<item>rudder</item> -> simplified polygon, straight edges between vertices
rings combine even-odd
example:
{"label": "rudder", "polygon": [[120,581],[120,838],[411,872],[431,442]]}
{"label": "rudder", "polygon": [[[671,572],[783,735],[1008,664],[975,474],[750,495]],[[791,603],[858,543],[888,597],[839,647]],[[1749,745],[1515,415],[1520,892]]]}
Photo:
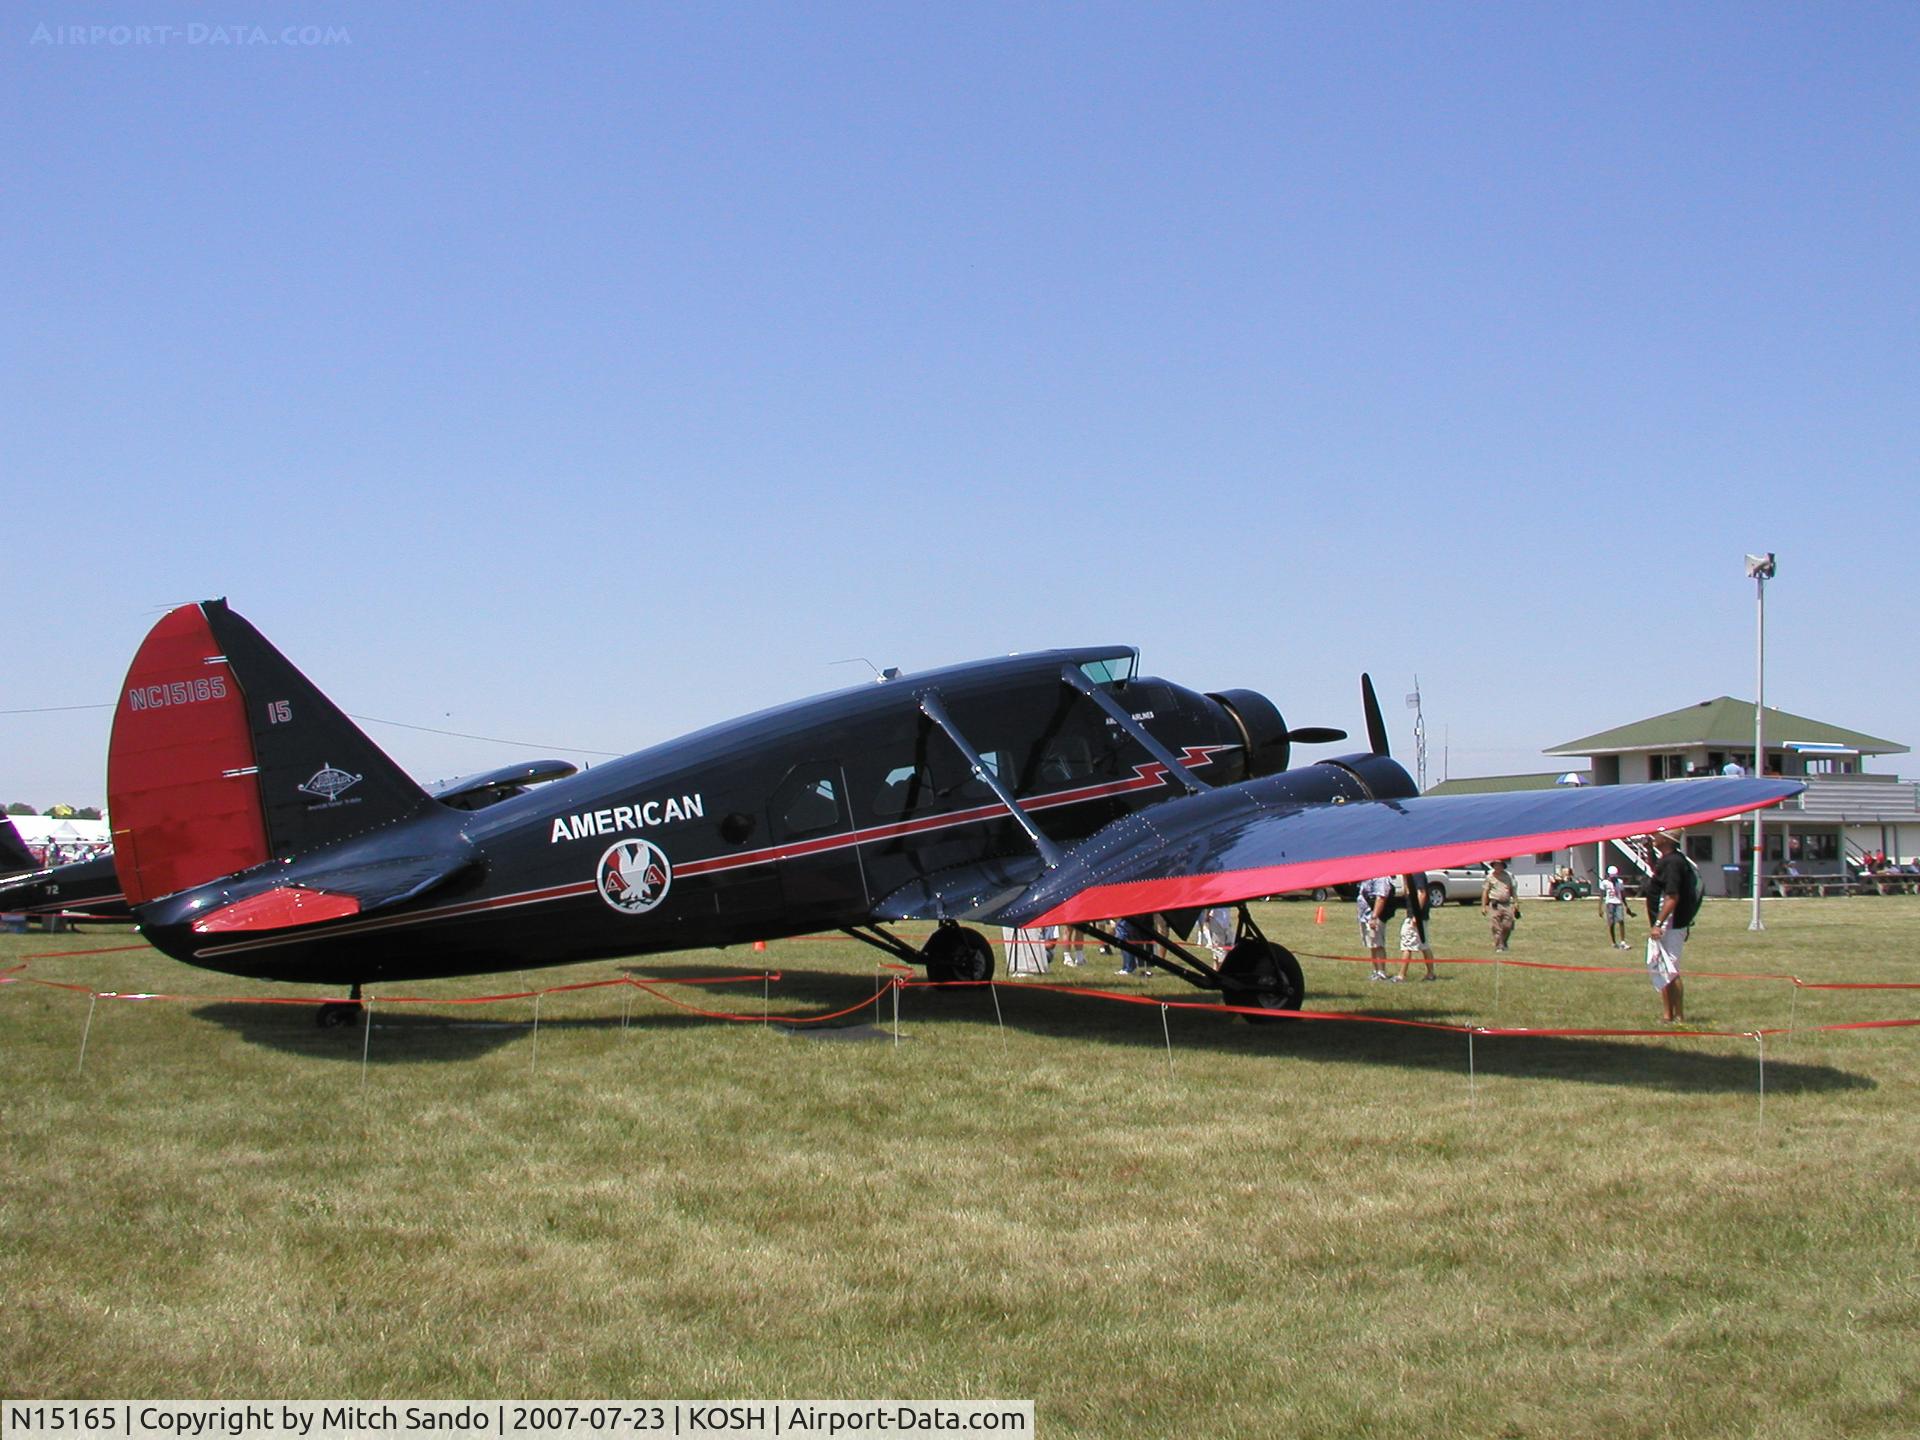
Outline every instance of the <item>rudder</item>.
{"label": "rudder", "polygon": [[118,700],[109,751],[108,787],[117,869],[130,904],[137,904],[235,873],[276,857],[289,858],[416,813],[430,802],[427,795],[250,624],[217,599],[173,609],[154,626],[137,652]]}

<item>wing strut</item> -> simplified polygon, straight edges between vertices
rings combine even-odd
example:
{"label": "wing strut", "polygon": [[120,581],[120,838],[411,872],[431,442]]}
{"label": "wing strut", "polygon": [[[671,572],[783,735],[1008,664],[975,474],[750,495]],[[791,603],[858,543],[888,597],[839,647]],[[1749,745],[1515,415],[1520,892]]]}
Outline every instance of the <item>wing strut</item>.
{"label": "wing strut", "polygon": [[1122,706],[1115,701],[1110,694],[1096,685],[1075,665],[1063,666],[1061,674],[1063,682],[1091,700],[1166,768],[1168,779],[1193,794],[1213,788],[1191,774],[1184,763],[1173,755],[1168,748],[1156,739]]}
{"label": "wing strut", "polygon": [[949,717],[937,691],[929,689],[918,696],[920,710],[943,731],[968,762],[973,776],[988,786],[1032,840],[1049,868],[1056,868],[1064,857],[1059,847],[1041,831],[1021,807],[1003,781],[986,763]]}

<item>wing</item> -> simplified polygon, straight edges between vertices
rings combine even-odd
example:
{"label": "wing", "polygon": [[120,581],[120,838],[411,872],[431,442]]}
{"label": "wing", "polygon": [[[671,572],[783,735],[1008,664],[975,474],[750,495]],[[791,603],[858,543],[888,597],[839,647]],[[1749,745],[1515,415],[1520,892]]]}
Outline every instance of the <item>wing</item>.
{"label": "wing", "polygon": [[1010,926],[1061,924],[1230,903],[1280,892],[1462,864],[1714,821],[1781,801],[1806,787],[1796,782],[1729,778],[1336,804],[1295,799],[1283,774],[1170,800],[1115,822],[1070,851],[1066,860],[988,918]]}
{"label": "wing", "polygon": [[933,919],[977,920],[989,916],[1022,895],[1037,879],[1045,866],[1038,854],[1026,856],[1002,857],[946,868],[919,877],[878,900],[871,911],[874,920]]}

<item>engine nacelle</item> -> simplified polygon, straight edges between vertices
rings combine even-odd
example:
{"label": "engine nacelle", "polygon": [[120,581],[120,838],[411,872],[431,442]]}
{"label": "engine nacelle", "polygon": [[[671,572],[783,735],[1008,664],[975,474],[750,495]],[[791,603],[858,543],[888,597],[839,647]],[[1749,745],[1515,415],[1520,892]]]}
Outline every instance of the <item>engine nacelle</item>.
{"label": "engine nacelle", "polygon": [[1277,707],[1263,695],[1249,690],[1231,690],[1209,694],[1208,698],[1219,704],[1239,730],[1244,740],[1247,765],[1247,778],[1256,778],[1285,771],[1290,761],[1291,741],[1288,729]]}
{"label": "engine nacelle", "polygon": [[1357,778],[1369,799],[1382,800],[1414,798],[1419,793],[1417,785],[1405,769],[1389,756],[1362,752],[1338,757],[1316,763],[1336,767]]}

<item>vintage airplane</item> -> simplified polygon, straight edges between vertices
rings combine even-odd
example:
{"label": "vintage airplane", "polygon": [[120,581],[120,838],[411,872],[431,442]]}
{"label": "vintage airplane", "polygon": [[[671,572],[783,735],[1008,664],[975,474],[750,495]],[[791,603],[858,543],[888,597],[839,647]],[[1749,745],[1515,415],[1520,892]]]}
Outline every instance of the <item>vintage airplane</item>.
{"label": "vintage airplane", "polygon": [[11,820],[0,815],[0,878],[9,878],[15,875],[31,872],[41,868],[41,861],[28,846]]}
{"label": "vintage airplane", "polygon": [[[1289,728],[1271,701],[1246,689],[1204,694],[1139,674],[1131,647],[1044,651],[900,676],[735,719],[577,774],[557,761],[481,776],[435,796],[417,785],[243,618],[215,599],[169,611],[141,644],[115,707],[107,786],[119,876],[145,936],[162,951],[196,966],[279,981],[350,987],[353,999],[322,1010],[323,1024],[351,1019],[365,983],[468,974],[734,944],[835,928],[944,979],[987,979],[995,968],[991,942],[961,921],[1018,927],[1161,915],[1183,936],[1200,906],[1239,905],[1243,937],[1218,966],[1174,943],[1165,962],[1184,979],[1254,1011],[1298,1010],[1305,988],[1295,957],[1260,934],[1243,902],[1268,894],[1704,822],[1777,802],[1803,787],[1788,781],[1727,779],[1426,799],[1392,758],[1369,681],[1362,684],[1371,749],[1289,770],[1294,744],[1341,741],[1344,731]],[[887,928],[907,919],[938,922],[919,947]]]}
{"label": "vintage airplane", "polygon": [[134,918],[122,892],[113,856],[103,855],[12,876],[0,884],[0,913],[126,922]]}
{"label": "vintage airplane", "polygon": [[67,916],[124,922],[132,919],[110,855],[46,866],[34,856],[11,823],[0,819],[0,878],[0,914],[38,916]]}

